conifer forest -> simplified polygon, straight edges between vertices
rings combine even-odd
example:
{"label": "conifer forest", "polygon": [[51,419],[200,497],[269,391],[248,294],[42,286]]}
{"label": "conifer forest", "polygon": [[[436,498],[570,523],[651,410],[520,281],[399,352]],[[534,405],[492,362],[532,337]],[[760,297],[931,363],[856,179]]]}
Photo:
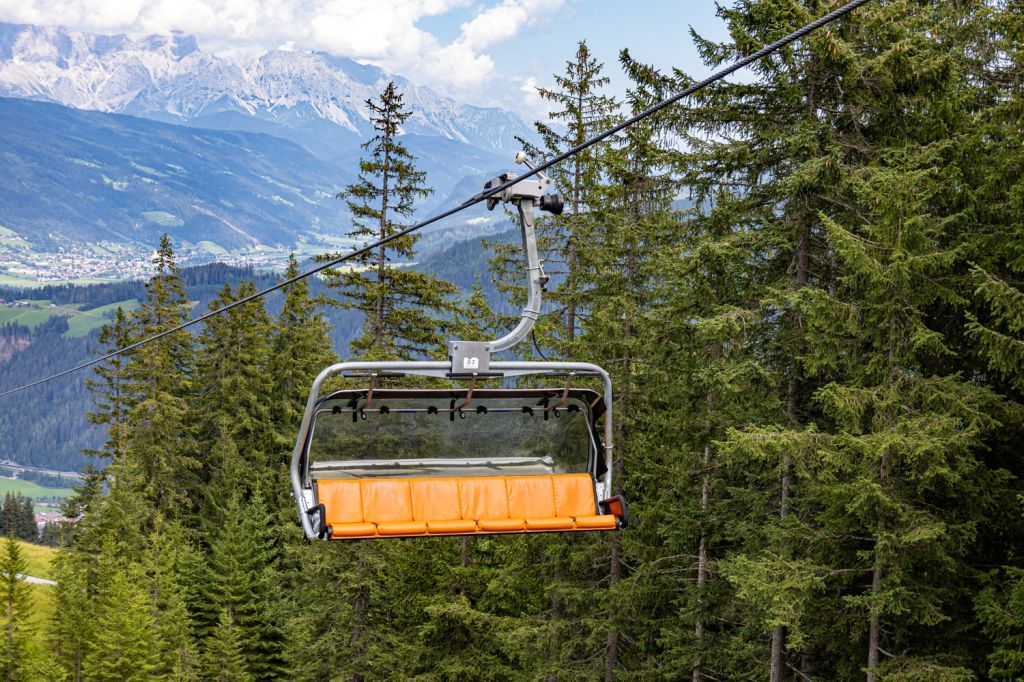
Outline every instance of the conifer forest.
{"label": "conifer forest", "polygon": [[[270,315],[261,298],[105,361],[87,378],[95,406],[89,418],[108,434],[66,512],[75,517],[57,554],[52,619],[37,622],[19,575],[27,572],[12,540],[0,554],[0,666],[4,681],[328,682],[497,680],[604,680],[957,682],[1024,678],[1024,7],[1020,0],[878,0],[549,170],[566,210],[537,221],[541,253],[552,278],[534,339],[517,347],[515,358],[590,361],[610,371],[615,389],[615,489],[629,501],[630,522],[624,530],[309,542],[299,526],[287,470],[313,377],[339,359],[445,359],[447,339],[492,339],[513,327],[526,296],[520,244],[489,243],[491,265],[470,291],[407,267],[418,235],[406,235],[361,257],[356,267],[325,270],[330,300],[312,296],[304,279],[287,286],[280,314]],[[719,44],[693,32],[706,72],[658,71],[622,50],[617,64],[599,64],[584,41],[569,46],[544,97],[552,112],[526,150],[535,161],[553,157],[840,5],[829,0],[734,0],[718,10],[730,37]],[[415,222],[414,205],[431,191],[398,133],[409,111],[393,85],[370,104],[376,136],[364,146],[357,180],[337,191],[352,211],[354,235],[373,242]],[[172,328],[199,312],[188,307],[171,238],[158,248],[140,308],[113,318],[100,335],[100,354]],[[346,358],[335,356],[324,315],[325,305],[357,310],[364,319]],[[210,310],[253,293],[255,285],[225,286]],[[628,97],[614,98],[606,88],[613,69],[629,78]],[[484,288],[499,290],[508,307],[488,306]]]}

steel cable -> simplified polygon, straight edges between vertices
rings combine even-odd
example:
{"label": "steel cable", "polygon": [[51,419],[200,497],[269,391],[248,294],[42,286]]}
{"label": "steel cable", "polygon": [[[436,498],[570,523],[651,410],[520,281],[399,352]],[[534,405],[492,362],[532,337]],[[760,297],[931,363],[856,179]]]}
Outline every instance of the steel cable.
{"label": "steel cable", "polygon": [[530,169],[525,173],[486,191],[459,205],[403,229],[387,237],[352,251],[285,280],[181,324],[57,373],[0,393],[1,398],[26,390],[96,365],[150,343],[198,324],[212,317],[265,296],[301,280],[342,263],[460,212],[488,198],[499,194],[518,182],[541,172],[649,117],[744,67],[775,52],[856,9],[871,0],[853,0],[848,3],[701,80],[669,98],[663,100],[599,134]]}

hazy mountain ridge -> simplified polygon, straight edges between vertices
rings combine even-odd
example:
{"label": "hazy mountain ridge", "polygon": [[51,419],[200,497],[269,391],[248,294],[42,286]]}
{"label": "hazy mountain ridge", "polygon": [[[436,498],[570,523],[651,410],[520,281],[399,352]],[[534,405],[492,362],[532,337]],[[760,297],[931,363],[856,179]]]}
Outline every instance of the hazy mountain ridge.
{"label": "hazy mountain ridge", "polygon": [[[347,248],[350,222],[345,205],[333,197],[354,178],[363,142],[372,132],[364,100],[377,96],[389,76],[381,69],[323,53],[276,50],[250,59],[232,60],[201,52],[195,38],[178,33],[137,39],[68,31],[64,28],[0,23],[0,140],[9,172],[0,178],[0,239],[0,277],[77,279],[139,276],[125,264],[103,262],[84,272],[64,272],[59,264],[70,249],[76,263],[96,249],[149,249],[161,232],[168,231],[183,245],[182,258],[191,264],[214,258],[266,266],[279,263],[289,248],[307,254]],[[508,112],[461,104],[395,76],[413,112],[402,137],[435,193],[419,206],[419,218],[461,202],[479,190],[484,181],[510,167],[515,135],[531,135],[524,123]],[[482,206],[436,226],[466,236],[499,230]],[[436,239],[423,243],[430,250],[445,247]]]}
{"label": "hazy mountain ridge", "polygon": [[293,245],[300,236],[322,225],[335,233],[344,233],[344,207],[333,194],[353,176],[345,169],[316,157],[291,142],[261,134],[190,129],[127,116],[75,110],[56,105],[0,98],[0,141],[7,171],[0,180],[0,222],[33,244],[111,241],[152,246],[165,230],[192,244],[207,240],[228,248],[252,247],[261,244]]}
{"label": "hazy mountain ridge", "polygon": [[[176,33],[133,39],[123,35],[103,35],[70,31],[65,28],[0,23],[0,95],[49,101],[77,108],[134,115],[175,123],[218,128],[238,124],[238,115],[282,128],[305,141],[314,153],[335,153],[364,139],[371,129],[365,101],[378,95],[389,76],[380,68],[319,52],[276,50],[248,59],[230,59],[202,53],[194,37]],[[517,116],[501,109],[477,107],[458,102],[393,75],[414,113],[405,126],[408,133],[439,136],[500,153],[516,150],[515,135],[532,136],[532,132]]]}

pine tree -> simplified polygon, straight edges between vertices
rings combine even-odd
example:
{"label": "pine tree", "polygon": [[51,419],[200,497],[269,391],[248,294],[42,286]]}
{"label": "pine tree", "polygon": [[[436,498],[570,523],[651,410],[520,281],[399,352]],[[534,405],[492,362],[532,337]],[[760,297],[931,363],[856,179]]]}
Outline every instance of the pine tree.
{"label": "pine tree", "polygon": [[[297,431],[313,381],[320,371],[337,361],[333,348],[328,325],[317,308],[324,301],[310,297],[308,286],[304,279],[286,287],[283,307],[271,331],[269,369],[271,385],[270,418],[276,433],[274,452],[268,463],[268,473],[273,472],[277,474],[276,478],[268,478],[267,498],[270,508],[277,511],[281,521],[276,526],[287,530],[287,537],[292,537],[295,507],[290,495],[291,490],[287,466],[290,461]],[[299,274],[299,268],[294,256],[290,256],[284,278],[289,279]]]}
{"label": "pine tree", "polygon": [[[189,500],[182,490],[194,476],[201,463],[190,454],[188,410],[191,387],[189,378],[193,362],[192,339],[186,331],[180,331],[139,347],[133,353],[124,374],[131,394],[127,436],[125,440],[126,457],[123,465],[117,467],[115,475],[124,479],[131,478],[144,492],[154,509],[172,517],[188,508]],[[188,310],[187,301],[169,237],[165,234],[153,259],[154,275],[147,283],[147,298],[131,317],[133,326],[139,337],[146,337],[169,330],[185,321]]]}
{"label": "pine tree", "polygon": [[478,277],[474,282],[472,290],[458,305],[452,325],[451,334],[452,338],[469,341],[485,341],[493,335],[495,323],[495,316],[486,298],[483,287]]}
{"label": "pine tree", "polygon": [[[578,278],[579,262],[578,252],[588,238],[590,204],[595,200],[595,192],[601,181],[602,169],[601,157],[609,143],[602,143],[588,148],[549,171],[555,188],[563,192],[566,202],[565,212],[560,216],[540,215],[537,222],[538,246],[545,255],[546,273],[562,281],[549,297],[558,307],[548,306],[548,313],[560,319],[557,328],[541,337],[551,336],[563,357],[574,357],[573,342],[577,333],[580,295]],[[604,67],[593,56],[585,41],[579,41],[573,60],[567,61],[564,74],[554,76],[555,88],[537,88],[538,95],[556,108],[548,115],[551,123],[538,121],[533,125],[543,141],[544,149],[538,149],[524,140],[520,140],[531,155],[555,155],[580,144],[617,122],[618,104],[614,98],[600,93],[610,80],[603,73]],[[514,245],[501,254],[506,277],[515,278],[514,286],[520,287],[521,257],[518,246]]]}
{"label": "pine tree", "polygon": [[995,2],[976,9],[979,29],[969,54],[973,58],[976,82],[975,123],[970,134],[963,137],[963,151],[970,163],[964,164],[971,189],[969,210],[975,224],[967,240],[972,270],[966,294],[980,305],[968,314],[968,329],[989,369],[1007,383],[1009,391],[998,385],[1002,393],[1024,393],[1024,290],[1024,187],[1018,169],[1024,156],[1024,132],[1019,124],[1024,112],[1024,47],[1024,19],[1018,2]]}
{"label": "pine tree", "polygon": [[[580,254],[580,276],[585,294],[580,305],[589,312],[581,325],[580,347],[586,350],[580,359],[592,360],[612,372],[615,389],[615,493],[628,492],[626,463],[633,453],[631,438],[633,421],[644,409],[638,369],[643,365],[642,339],[646,333],[646,312],[654,301],[655,254],[673,238],[675,219],[670,203],[676,187],[668,172],[665,150],[659,138],[665,122],[650,120],[629,129],[603,157],[608,180],[597,195],[593,216],[595,228],[588,237],[588,249]],[[620,670],[631,665],[625,654],[622,632],[627,625],[630,598],[624,590],[623,536],[610,537],[607,607],[608,617],[605,653],[605,679],[616,679]],[[643,83],[629,74],[634,82],[628,100],[633,113],[647,107],[653,96]]]}
{"label": "pine tree", "polygon": [[32,644],[33,630],[30,620],[33,610],[31,587],[20,578],[27,573],[28,566],[18,541],[9,536],[5,541],[2,559],[0,559],[0,623],[3,629],[3,641],[0,653],[0,674],[5,682],[19,682],[32,679],[32,670],[34,666]]}
{"label": "pine tree", "polygon": [[980,594],[977,600],[977,606],[983,629],[994,644],[992,652],[987,656],[990,666],[987,673],[994,680],[1018,680],[1024,677],[1024,570],[1017,568],[1008,568],[1002,585],[989,587]]}
{"label": "pine tree", "polygon": [[138,570],[131,568],[115,568],[110,576],[107,586],[99,597],[94,615],[96,620],[93,639],[89,643],[88,651],[83,662],[83,681],[88,682],[153,682],[167,679],[159,672],[161,643],[158,638],[155,619]]}
{"label": "pine tree", "polygon": [[837,376],[814,396],[834,425],[835,437],[821,454],[831,467],[821,493],[831,536],[861,539],[859,552],[847,540],[829,560],[834,568],[852,572],[867,570],[871,580],[850,578],[843,589],[861,588],[861,594],[842,598],[862,619],[837,624],[858,633],[866,645],[866,665],[847,663],[846,671],[866,668],[869,681],[893,670],[953,678],[969,674],[964,666],[975,654],[953,626],[967,613],[954,585],[969,570],[964,545],[971,542],[978,526],[978,510],[990,505],[994,481],[978,457],[986,433],[993,428],[994,396],[963,378],[958,367],[941,361],[951,352],[930,311],[955,301],[948,284],[958,253],[942,244],[956,214],[947,194],[959,171],[949,152],[963,122],[957,65],[935,26],[948,27],[949,7],[899,22],[898,5],[865,12],[863,24],[848,39],[861,45],[884,39],[885,49],[864,52],[862,68],[889,75],[875,91],[851,93],[851,106],[891,102],[899,92],[899,107],[879,106],[871,124],[858,132],[864,157],[851,159],[858,167],[844,172],[838,204],[847,209],[824,221],[841,272],[834,291],[815,295],[808,317],[808,330],[819,342],[806,364]]}
{"label": "pine tree", "polygon": [[[260,299],[234,308],[209,320],[200,337],[196,357],[196,376],[200,378],[191,418],[197,426],[197,443],[207,462],[207,494],[224,494],[239,486],[245,495],[261,482],[276,481],[275,473],[268,467],[268,458],[275,445],[275,433],[271,420],[271,402],[272,378],[267,371],[271,347],[271,324]],[[234,449],[247,461],[249,475],[237,469],[228,470],[232,465],[211,455],[218,452],[216,445],[224,438],[230,438]],[[252,281],[240,285],[236,293],[228,284],[210,304],[212,311],[255,292]],[[205,522],[216,526],[220,521],[213,510],[203,515]]]}
{"label": "pine tree", "polygon": [[[125,442],[126,418],[131,408],[131,394],[125,387],[125,371],[129,361],[125,355],[119,353],[94,369],[97,379],[91,379],[87,382],[96,410],[88,415],[90,423],[106,426],[107,439],[103,451],[89,454],[120,462],[125,459]],[[123,308],[117,307],[113,320],[101,328],[97,340],[102,351],[107,353],[126,347],[136,340],[131,323]]]}
{"label": "pine tree", "polygon": [[64,548],[57,553],[54,565],[57,584],[54,589],[54,615],[50,630],[50,642],[58,663],[73,682],[80,682],[83,678],[85,659],[89,644],[94,640],[93,630],[95,626],[93,606],[94,588],[90,583],[89,572],[80,554],[70,548]]}
{"label": "pine tree", "polygon": [[1003,564],[1002,570],[988,572],[988,586],[975,598],[980,624],[991,644],[987,653],[988,675],[996,680],[1024,678],[1024,627],[1019,614],[1024,612],[1024,515],[1005,515],[1004,510],[1022,505],[1019,482],[1024,472],[1019,456],[1019,444],[1024,434],[1024,304],[1024,187],[1019,170],[1024,160],[1024,134],[1019,123],[1024,112],[1024,14],[1018,1],[987,3],[977,10],[976,30],[971,52],[976,96],[974,125],[963,141],[962,150],[968,163],[969,212],[974,224],[967,230],[970,267],[969,277],[965,278],[962,295],[973,304],[967,312],[967,338],[975,347],[961,349],[955,360],[961,364],[970,350],[977,356],[976,374],[1005,399],[1000,437],[989,444],[988,465],[1011,472],[1015,478],[1005,488],[1003,496],[987,509],[987,522],[979,533],[979,548],[987,552],[977,560],[987,566]]}
{"label": "pine tree", "polygon": [[[835,159],[839,148],[831,121],[821,113],[837,90],[822,59],[830,46],[815,37],[753,66],[758,79],[750,84],[719,84],[695,96],[696,105],[671,111],[677,129],[691,148],[676,161],[695,203],[693,218],[710,257],[726,255],[724,286],[737,289],[716,312],[713,306],[700,316],[705,330],[718,322],[764,342],[746,347],[747,357],[734,357],[740,368],[755,360],[768,383],[758,380],[758,395],[749,412],[733,411],[748,396],[711,394],[701,410],[720,425],[703,447],[709,458],[729,421],[717,420],[719,410],[734,424],[738,420],[749,437],[726,448],[759,462],[778,478],[746,484],[771,489],[774,500],[763,496],[745,536],[757,558],[739,556],[730,576],[740,593],[751,599],[766,563],[781,562],[795,585],[815,585],[813,563],[792,560],[809,529],[792,512],[799,505],[796,472],[799,457],[812,451],[815,435],[807,427],[813,386],[807,383],[803,366],[803,301],[807,288],[829,287],[828,257],[822,248],[820,212],[830,210],[829,197],[835,183]],[[729,23],[733,40],[718,45],[694,36],[703,58],[711,67],[743,56],[752,44],[762,44],[820,12],[815,3],[739,3],[720,12]],[[766,664],[771,681],[787,677],[787,654],[801,647],[800,613],[790,607],[806,603],[806,593],[760,605],[754,609],[771,634]],[[720,358],[735,354],[735,341],[723,339],[698,351]],[[765,525],[756,521],[771,505],[779,522]],[[699,550],[698,577],[709,560],[706,544]],[[691,81],[676,73],[679,88]],[[727,387],[726,373],[713,381]],[[695,666],[693,679],[701,679]]]}
{"label": "pine tree", "polygon": [[38,539],[38,531],[35,521],[33,504],[32,500],[18,493],[7,492],[0,508],[0,532],[5,536],[33,542]]}
{"label": "pine tree", "polygon": [[243,642],[239,629],[233,619],[229,610],[222,608],[215,631],[207,640],[203,660],[204,677],[212,682],[253,682],[254,678],[248,671],[243,653]]}
{"label": "pine tree", "polygon": [[[88,414],[90,423],[103,426],[107,429],[107,439],[102,450],[85,453],[95,459],[106,458],[117,467],[126,467],[127,417],[130,411],[132,394],[126,383],[126,369],[129,359],[119,354],[95,368],[95,374],[99,378],[87,380],[87,386],[92,396],[95,411]],[[101,503],[104,487],[108,478],[107,463],[98,467],[90,462],[82,472],[82,484],[75,488],[75,494],[65,502],[63,512],[69,518],[92,518],[91,512]],[[98,336],[99,352],[106,353],[125,347],[135,341],[129,319],[121,307],[116,310],[114,320],[102,327]],[[75,525],[71,529],[72,536],[82,533],[91,521]]]}
{"label": "pine tree", "polygon": [[[284,634],[282,626],[284,611],[278,585],[276,552],[269,531],[270,517],[259,494],[246,503],[241,502],[241,494],[237,491],[226,501],[222,525],[211,543],[207,584],[204,600],[218,619],[221,611],[227,610],[238,632],[239,647],[248,673],[258,682],[279,679],[284,665],[283,652]],[[204,647],[208,650],[215,622],[203,626]]]}
{"label": "pine tree", "polygon": [[[304,279],[285,288],[285,302],[273,329],[270,368],[273,381],[272,419],[286,437],[285,444],[289,449],[293,445],[292,438],[298,427],[313,380],[322,369],[336,361],[332,347],[327,323],[316,310],[321,301],[310,298],[308,285]],[[290,255],[284,278],[289,279],[299,274],[299,267],[294,255]]]}
{"label": "pine tree", "polygon": [[193,638],[192,625],[187,605],[187,595],[182,576],[185,572],[185,567],[195,560],[196,552],[185,539],[185,533],[179,525],[158,519],[151,533],[147,536],[142,565],[147,581],[151,610],[155,618],[155,636],[162,644],[158,674],[163,675],[171,682],[195,682],[198,678],[198,663]]}
{"label": "pine tree", "polygon": [[[432,276],[392,264],[395,258],[412,259],[418,235],[407,235],[355,258],[348,269],[326,271],[328,285],[341,290],[343,308],[360,311],[364,315],[363,334],[351,343],[352,351],[361,356],[382,359],[398,359],[442,353],[445,341],[442,317],[452,309],[448,297],[456,290],[451,284]],[[414,214],[416,200],[428,196],[431,191],[424,186],[425,172],[415,170],[414,160],[400,140],[401,126],[413,113],[403,106],[402,95],[391,81],[377,100],[367,100],[371,120],[376,134],[361,147],[370,155],[361,160],[358,181],[338,194],[346,200],[356,225],[350,236],[360,241],[380,240],[395,235]],[[333,254],[320,257],[326,261],[337,256]]]}

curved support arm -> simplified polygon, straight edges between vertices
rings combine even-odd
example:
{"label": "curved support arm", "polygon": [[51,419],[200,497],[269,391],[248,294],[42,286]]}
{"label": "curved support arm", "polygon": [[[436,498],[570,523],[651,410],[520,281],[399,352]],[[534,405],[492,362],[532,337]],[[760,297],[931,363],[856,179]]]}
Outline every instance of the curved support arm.
{"label": "curved support arm", "polygon": [[509,349],[524,339],[529,334],[540,314],[542,303],[542,295],[547,279],[543,272],[538,253],[534,220],[534,200],[530,198],[515,199],[519,213],[522,230],[522,236],[528,276],[528,300],[516,327],[504,336],[487,344],[486,351],[493,353]]}

